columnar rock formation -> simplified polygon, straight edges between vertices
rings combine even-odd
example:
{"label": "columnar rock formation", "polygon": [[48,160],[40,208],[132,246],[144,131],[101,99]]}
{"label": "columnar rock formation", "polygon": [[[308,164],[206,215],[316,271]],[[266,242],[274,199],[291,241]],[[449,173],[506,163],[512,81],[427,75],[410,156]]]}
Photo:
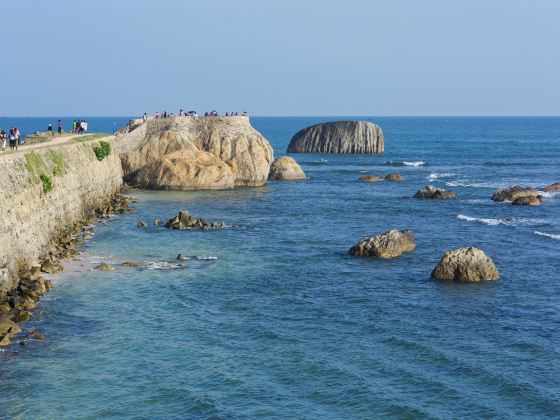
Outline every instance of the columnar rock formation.
{"label": "columnar rock formation", "polygon": [[304,172],[297,162],[293,158],[286,156],[282,156],[274,161],[271,166],[269,176],[269,180],[302,180],[307,178]]}
{"label": "columnar rock formation", "polygon": [[486,280],[497,280],[500,278],[499,273],[491,259],[481,250],[474,247],[460,248],[450,252],[446,252],[432,272],[433,279],[466,282],[474,282]]}
{"label": "columnar rock formation", "polygon": [[292,138],[287,150],[290,153],[322,153],[345,154],[364,154],[383,153],[384,149],[384,137],[381,128],[375,124],[369,122],[359,121],[338,121],[319,124],[311,126],[300,131]]}
{"label": "columnar rock formation", "polygon": [[208,118],[178,117],[165,119],[150,120],[140,128],[122,136],[123,146],[122,164],[126,179],[133,185],[154,189],[194,190],[201,189],[225,189],[237,186],[258,186],[266,183],[273,158],[273,151],[267,140],[251,126],[248,117],[214,117]]}

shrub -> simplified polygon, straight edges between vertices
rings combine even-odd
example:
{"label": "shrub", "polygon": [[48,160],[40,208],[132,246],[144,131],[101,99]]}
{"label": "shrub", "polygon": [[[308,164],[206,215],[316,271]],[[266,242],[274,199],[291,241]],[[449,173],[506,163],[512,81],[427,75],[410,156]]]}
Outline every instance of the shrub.
{"label": "shrub", "polygon": [[67,170],[66,163],[65,163],[63,155],[59,152],[53,150],[49,150],[48,155],[50,159],[53,163],[53,167],[52,171],[54,176],[61,176],[65,174]]}
{"label": "shrub", "polygon": [[93,150],[95,154],[97,159],[100,161],[107,157],[110,154],[111,150],[111,145],[110,143],[105,141],[101,141],[98,145],[93,145]]}
{"label": "shrub", "polygon": [[40,174],[40,176],[39,177],[43,185],[43,191],[45,194],[51,191],[52,191],[53,187],[52,179],[48,176],[44,174]]}

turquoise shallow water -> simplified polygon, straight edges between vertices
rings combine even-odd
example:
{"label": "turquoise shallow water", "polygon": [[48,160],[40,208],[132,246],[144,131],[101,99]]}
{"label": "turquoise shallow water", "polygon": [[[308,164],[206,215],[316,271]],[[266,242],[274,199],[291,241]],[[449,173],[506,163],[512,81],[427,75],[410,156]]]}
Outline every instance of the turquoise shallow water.
{"label": "turquoise shallow water", "polygon": [[[386,154],[375,156],[294,155],[311,179],[301,182],[271,182],[266,187],[217,192],[135,192],[137,214],[117,217],[99,229],[74,269],[56,278],[56,287],[41,302],[27,328],[38,328],[47,339],[22,348],[16,345],[0,353],[0,417],[55,418],[137,417],[142,418],[380,418],[452,417],[545,418],[560,416],[560,328],[559,303],[560,197],[551,195],[541,207],[531,208],[494,203],[489,199],[495,188],[513,183],[541,186],[560,181],[560,118],[377,118],[386,135]],[[500,282],[486,284],[445,284],[428,279],[431,271],[444,251],[467,245],[477,245],[493,258],[503,277]],[[417,250],[394,261],[350,258],[345,252],[359,239],[393,228],[412,228],[417,236]],[[252,123],[272,142],[276,156],[283,154],[291,136],[300,128],[328,118],[252,118]],[[225,221],[227,229],[210,231],[171,231],[161,228],[137,229],[137,220],[170,219],[180,208],[211,221]],[[91,270],[99,260],[117,264],[126,261],[175,263],[176,254],[218,258],[187,260],[187,268],[172,270],[117,267],[115,273]],[[419,201],[409,198],[428,182],[457,192],[458,200],[441,202]],[[398,170],[407,179],[402,183],[362,184],[354,181],[363,174],[385,175]],[[90,121],[102,126],[113,120]]]}

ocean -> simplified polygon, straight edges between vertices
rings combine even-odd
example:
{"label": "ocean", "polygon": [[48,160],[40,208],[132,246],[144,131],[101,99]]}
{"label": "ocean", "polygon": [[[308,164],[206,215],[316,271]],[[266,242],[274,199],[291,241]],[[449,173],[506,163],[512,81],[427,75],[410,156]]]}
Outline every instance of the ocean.
{"label": "ocean", "polygon": [[[24,331],[36,328],[46,340],[4,348],[0,354],[0,418],[193,418],[200,419],[286,418],[317,419],[433,418],[560,418],[560,194],[549,193],[540,208],[492,202],[490,198],[495,189],[515,183],[539,188],[560,181],[560,118],[373,118],[358,117],[381,125],[385,135],[384,155],[293,155],[309,177],[307,181],[270,182],[267,186],[226,191],[164,192],[134,190],[136,214],[115,216],[108,224],[98,224],[95,237],[85,245],[83,254],[63,273],[54,277],[55,288],[42,299]],[[481,248],[493,259],[501,274],[501,281],[476,284],[443,283],[429,279],[431,271],[445,251],[471,245]],[[350,257],[347,250],[361,239],[393,228],[414,230],[417,249],[391,261]],[[311,124],[340,118],[253,117],[250,122],[272,143],[276,157],[284,154],[292,134]],[[227,224],[225,229],[202,231],[174,231],[152,225],[155,218],[170,219],[183,209],[199,217]],[[412,199],[415,192],[429,183],[458,193],[455,200],[433,201]],[[27,131],[44,130],[50,119],[0,119],[0,127],[18,124]],[[88,118],[90,131],[111,132],[128,118]],[[399,171],[405,182],[356,183],[361,175],[384,175]],[[92,270],[100,261],[115,265],[114,273]],[[151,263],[147,269],[120,266],[126,261]],[[183,267],[176,267],[178,253],[191,257]],[[140,219],[151,225],[144,230],[135,226]]]}

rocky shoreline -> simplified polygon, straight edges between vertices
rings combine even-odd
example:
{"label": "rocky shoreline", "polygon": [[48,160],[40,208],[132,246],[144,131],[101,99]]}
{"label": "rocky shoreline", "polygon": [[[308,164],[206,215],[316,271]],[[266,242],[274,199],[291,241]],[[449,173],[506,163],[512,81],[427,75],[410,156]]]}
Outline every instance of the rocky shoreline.
{"label": "rocky shoreline", "polygon": [[[18,324],[27,322],[33,314],[33,310],[39,301],[53,286],[51,280],[45,278],[44,274],[54,274],[64,270],[62,262],[75,257],[81,252],[79,246],[91,238],[95,228],[91,225],[96,221],[108,219],[114,214],[128,214],[133,212],[129,205],[135,200],[135,198],[122,194],[128,190],[126,186],[120,191],[113,195],[107,203],[91,211],[82,219],[76,222],[72,227],[53,239],[51,244],[48,248],[39,258],[36,264],[30,266],[24,265],[18,271],[17,288],[7,293],[0,301],[0,346],[8,346],[16,335],[22,331]],[[42,335],[36,331],[31,331],[26,338],[43,339]],[[20,345],[26,346],[26,340],[21,340]]]}

